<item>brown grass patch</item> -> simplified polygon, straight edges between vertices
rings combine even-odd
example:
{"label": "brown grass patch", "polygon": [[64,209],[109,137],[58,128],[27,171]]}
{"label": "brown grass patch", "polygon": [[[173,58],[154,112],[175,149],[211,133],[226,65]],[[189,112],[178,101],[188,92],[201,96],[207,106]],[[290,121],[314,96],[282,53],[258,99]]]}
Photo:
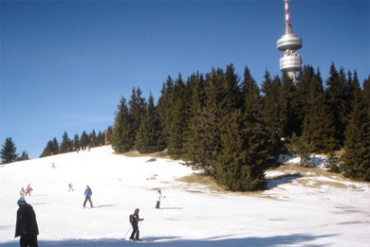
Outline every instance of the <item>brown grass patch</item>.
{"label": "brown grass patch", "polygon": [[136,150],[134,150],[127,152],[123,153],[124,156],[131,157],[147,157],[164,158],[170,158],[167,154],[167,149],[159,152],[150,153],[146,154],[142,154]]}
{"label": "brown grass patch", "polygon": [[214,180],[212,177],[200,174],[192,174],[190,175],[176,179],[179,181],[189,183],[195,183],[207,186],[209,190],[214,191],[220,192],[224,191]]}

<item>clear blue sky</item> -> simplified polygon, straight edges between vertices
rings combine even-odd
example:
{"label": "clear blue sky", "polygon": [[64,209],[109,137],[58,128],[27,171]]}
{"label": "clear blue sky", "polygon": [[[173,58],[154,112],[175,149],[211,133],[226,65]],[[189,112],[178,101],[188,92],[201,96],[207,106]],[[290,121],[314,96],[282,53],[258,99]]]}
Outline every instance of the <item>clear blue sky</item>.
{"label": "clear blue sky", "polygon": [[[76,134],[102,131],[113,123],[116,110],[122,96],[129,99],[133,87],[139,87],[143,92],[143,97],[148,98],[150,91],[158,101],[163,83],[169,75],[175,79],[181,73],[184,80],[194,72],[208,73],[212,67],[225,69],[228,64],[234,64],[237,74],[242,77],[244,68],[248,66],[255,80],[261,84],[266,69],[273,75],[280,75],[279,59],[283,54],[276,49],[276,42],[284,32],[284,9],[283,0],[263,1],[212,1],[119,1],[23,1],[1,1],[1,87],[0,146],[4,144],[7,137],[12,137],[19,154],[26,150],[31,158],[39,157],[48,141],[56,137],[60,143],[65,130],[71,139]],[[290,9],[293,32],[303,39],[303,47],[298,52],[302,55],[303,63],[320,69],[324,80],[328,77],[330,65],[333,61],[338,70],[342,67],[347,71],[356,69],[361,83],[370,75],[370,1],[344,0],[313,1],[309,0],[290,0]]]}

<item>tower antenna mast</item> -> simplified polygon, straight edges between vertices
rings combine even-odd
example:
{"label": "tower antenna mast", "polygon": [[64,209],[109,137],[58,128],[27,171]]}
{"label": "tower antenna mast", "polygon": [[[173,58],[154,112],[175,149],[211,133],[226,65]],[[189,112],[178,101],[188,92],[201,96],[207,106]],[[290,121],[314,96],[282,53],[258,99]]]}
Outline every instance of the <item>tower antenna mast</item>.
{"label": "tower antenna mast", "polygon": [[292,27],[290,19],[289,0],[284,0],[285,16],[285,32],[277,42],[277,49],[284,52],[283,58],[280,58],[280,70],[287,73],[288,75],[293,81],[295,84],[297,81],[296,76],[296,72],[299,71],[302,65],[302,59],[300,55],[295,51],[302,47],[302,40],[296,35],[292,33]]}

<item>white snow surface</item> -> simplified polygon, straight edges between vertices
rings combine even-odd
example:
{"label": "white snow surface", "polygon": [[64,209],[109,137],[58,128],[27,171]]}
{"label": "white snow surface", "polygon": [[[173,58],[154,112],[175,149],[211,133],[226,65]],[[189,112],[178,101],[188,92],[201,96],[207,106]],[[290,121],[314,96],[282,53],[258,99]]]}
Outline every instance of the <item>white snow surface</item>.
{"label": "white snow surface", "polygon": [[[40,232],[38,238],[40,246],[112,247],[144,245],[169,247],[200,246],[344,246],[370,246],[370,183],[358,183],[336,177],[327,177],[311,174],[271,172],[266,174],[269,179],[269,189],[262,192],[248,193],[214,192],[202,184],[179,182],[178,178],[194,173],[191,167],[185,166],[181,162],[163,158],[157,158],[151,162],[146,162],[153,157],[129,157],[115,154],[110,146],[104,146],[86,151],[82,151],[9,164],[0,166],[0,247],[19,247],[19,238],[14,238],[17,204],[20,188],[30,183],[33,190],[31,196],[26,197],[27,202],[32,205],[36,213]],[[147,241],[139,243],[128,241],[131,230],[128,218],[135,208],[140,208],[140,217],[145,218],[140,224],[140,237]],[[94,208],[83,208],[85,185],[92,187]],[[154,209],[158,188],[166,196],[161,203],[162,209]],[[69,182],[73,184],[74,192],[67,191]],[[52,169],[52,162],[57,167]]]}

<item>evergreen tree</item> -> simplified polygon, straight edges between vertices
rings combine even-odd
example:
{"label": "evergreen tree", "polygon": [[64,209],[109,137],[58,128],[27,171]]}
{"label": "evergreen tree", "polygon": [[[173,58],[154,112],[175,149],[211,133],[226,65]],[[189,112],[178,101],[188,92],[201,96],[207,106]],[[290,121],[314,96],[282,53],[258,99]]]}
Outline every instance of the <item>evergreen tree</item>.
{"label": "evergreen tree", "polygon": [[344,141],[345,119],[344,115],[345,105],[345,81],[343,73],[341,73],[341,77],[338,73],[333,63],[331,64],[330,71],[330,76],[326,82],[326,95],[328,104],[331,110],[334,117],[334,122],[336,130],[335,131],[335,140],[334,145],[336,145],[336,149],[338,149],[342,146]]}
{"label": "evergreen tree", "polygon": [[273,157],[277,161],[279,154],[284,151],[284,144],[280,139],[285,136],[283,131],[287,123],[286,111],[286,107],[281,100],[283,98],[281,95],[281,81],[277,76],[271,81],[269,73],[266,70],[265,76],[265,80],[262,86],[262,91],[264,94],[262,106],[263,112],[263,119],[267,130],[270,135],[270,139],[272,150]]}
{"label": "evergreen tree", "polygon": [[0,153],[1,155],[2,164],[5,164],[13,162],[17,160],[18,156],[16,152],[16,147],[12,139],[12,138],[8,137],[10,138],[6,138],[5,141],[4,145],[3,145]]}
{"label": "evergreen tree", "polygon": [[354,102],[353,109],[346,133],[345,152],[343,159],[342,169],[345,176],[354,179],[370,182],[370,96],[370,76],[364,83],[364,88],[362,92],[358,87],[355,91],[354,96]]}
{"label": "evergreen tree", "polygon": [[56,138],[53,138],[53,140],[50,140],[47,144],[42,153],[40,157],[46,157],[52,155],[58,154],[59,152],[59,145]]}
{"label": "evergreen tree", "polygon": [[73,146],[74,150],[79,150],[80,148],[80,139],[78,134],[75,134],[74,137]]}
{"label": "evergreen tree", "polygon": [[97,136],[95,140],[95,146],[100,146],[104,145],[104,136],[101,131],[99,131]]}
{"label": "evergreen tree", "polygon": [[148,101],[146,114],[140,124],[139,129],[136,134],[135,147],[140,153],[149,153],[153,152],[162,151],[165,147],[165,142],[164,138],[162,134],[162,130],[161,125],[159,121],[159,118],[155,110],[154,99],[152,95],[150,94]]}
{"label": "evergreen tree", "polygon": [[87,131],[83,131],[80,137],[80,144],[83,150],[89,145],[89,138],[86,132]]}
{"label": "evergreen tree", "polygon": [[72,150],[72,146],[70,145],[72,145],[71,141],[68,136],[67,132],[64,132],[63,136],[62,137],[62,143],[60,145],[60,152],[63,153],[70,152]]}
{"label": "evergreen tree", "polygon": [[294,154],[295,154],[301,158],[300,163],[300,165],[304,166],[308,166],[310,162],[310,157],[311,149],[304,139],[299,137],[294,133],[293,133],[292,137],[288,139],[288,143],[287,145],[289,150]]}
{"label": "evergreen tree", "polygon": [[188,111],[188,128],[186,133],[184,147],[183,146],[184,154],[183,158],[186,162],[194,164],[198,164],[202,163],[202,158],[205,148],[206,147],[201,147],[202,141],[200,136],[202,132],[198,124],[199,120],[204,104],[205,97],[204,86],[204,80],[203,76],[198,73],[190,76],[187,82],[188,89],[189,93],[188,104],[189,104]]}
{"label": "evergreen tree", "polygon": [[167,129],[167,142],[168,154],[175,158],[181,158],[184,153],[183,146],[184,148],[185,134],[188,129],[188,117],[187,112],[188,104],[187,104],[189,95],[188,97],[187,88],[180,74],[174,85],[172,92],[172,103],[169,114],[171,120],[168,124]]}
{"label": "evergreen tree", "polygon": [[91,148],[92,147],[98,146],[98,144],[96,142],[96,138],[97,138],[95,130],[94,130],[90,133],[89,137],[90,143],[89,143]]}
{"label": "evergreen tree", "polygon": [[326,152],[330,151],[334,151],[336,147],[333,143],[333,141],[335,138],[335,132],[334,119],[332,113],[329,108],[326,101],[325,94],[323,89],[321,80],[320,75],[315,75],[317,76],[312,77],[308,95],[306,96],[308,100],[307,101],[306,112],[304,120],[302,137],[305,143],[307,143],[310,148],[309,152],[318,152],[322,151]]}
{"label": "evergreen tree", "polygon": [[20,161],[29,160],[29,156],[27,152],[25,151],[23,151],[19,157],[16,159]]}
{"label": "evergreen tree", "polygon": [[134,140],[133,133],[133,127],[128,107],[126,103],[126,98],[122,97],[116,113],[114,124],[112,132],[110,139],[112,146],[116,153],[121,153],[126,152],[132,149]]}
{"label": "evergreen tree", "polygon": [[215,173],[216,180],[220,184],[225,186],[228,190],[237,191],[251,191],[261,189],[265,186],[264,171],[265,166],[271,163],[266,147],[268,137],[267,133],[262,131],[259,125],[246,120],[240,110],[235,110],[229,117],[224,119],[221,131],[221,138],[222,148],[216,160],[215,165],[216,170]]}
{"label": "evergreen tree", "polygon": [[172,118],[171,114],[171,110],[173,105],[174,98],[173,91],[174,84],[173,80],[169,75],[165,83],[164,82],[162,87],[161,94],[161,95],[158,101],[158,104],[156,110],[159,116],[161,124],[162,124],[163,134],[165,138],[167,143],[168,143],[169,134],[170,130],[170,125]]}
{"label": "evergreen tree", "polygon": [[298,98],[297,92],[297,88],[292,79],[288,77],[286,73],[283,73],[283,79],[281,87],[280,99],[280,103],[282,108],[282,113],[281,120],[284,125],[281,134],[284,137],[290,137],[293,133],[301,132],[301,123],[299,119],[297,104]]}
{"label": "evergreen tree", "polygon": [[253,123],[260,123],[260,125],[263,120],[262,119],[262,99],[260,93],[260,91],[256,82],[251,75],[249,70],[247,66],[244,71],[244,79],[242,83],[242,93],[244,97],[244,108],[243,110],[246,117],[246,121]]}
{"label": "evergreen tree", "polygon": [[336,155],[335,154],[332,150],[329,154],[328,161],[328,167],[330,172],[336,173],[340,173],[340,157]]}
{"label": "evergreen tree", "polygon": [[128,103],[129,109],[129,116],[131,125],[130,127],[132,131],[130,134],[130,138],[128,139],[130,147],[133,148],[134,146],[136,135],[142,120],[144,118],[146,110],[146,103],[145,98],[142,97],[142,91],[139,89],[133,88],[132,91],[131,97]]}

